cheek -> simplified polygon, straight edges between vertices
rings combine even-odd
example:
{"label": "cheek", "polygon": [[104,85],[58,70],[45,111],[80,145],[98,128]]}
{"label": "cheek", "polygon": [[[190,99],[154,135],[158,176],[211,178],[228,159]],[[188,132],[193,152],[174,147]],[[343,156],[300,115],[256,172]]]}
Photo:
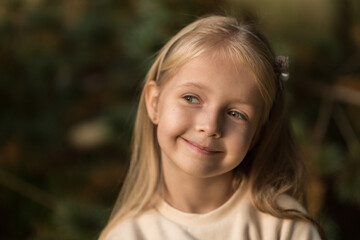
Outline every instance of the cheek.
{"label": "cheek", "polygon": [[255,128],[251,126],[243,126],[236,129],[233,128],[228,130],[228,134],[226,134],[230,137],[228,139],[229,143],[234,150],[240,154],[246,154],[250,147],[254,137],[255,133]]}
{"label": "cheek", "polygon": [[181,134],[186,130],[189,125],[190,121],[189,120],[189,114],[185,112],[183,108],[176,107],[175,108],[173,104],[163,104],[159,109],[159,120],[157,130],[158,138],[167,137],[175,137]]}

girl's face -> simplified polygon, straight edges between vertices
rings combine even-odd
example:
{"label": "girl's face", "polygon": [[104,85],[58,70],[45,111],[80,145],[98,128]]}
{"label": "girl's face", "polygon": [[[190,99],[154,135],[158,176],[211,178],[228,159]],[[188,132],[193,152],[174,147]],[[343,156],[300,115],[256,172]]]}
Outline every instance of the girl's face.
{"label": "girl's face", "polygon": [[162,163],[165,175],[174,174],[183,174],[198,178],[207,178],[224,176],[228,174],[232,174],[232,170],[241,163],[249,149],[259,124],[259,120],[263,110],[263,102],[253,73],[241,64],[235,68],[233,63],[224,58],[215,58],[210,54],[204,54],[192,60],[186,64],[170,79],[160,87],[156,86],[155,82],[150,82],[146,89],[146,102],[149,115],[154,123],[158,125],[157,130],[157,136],[161,151]]}

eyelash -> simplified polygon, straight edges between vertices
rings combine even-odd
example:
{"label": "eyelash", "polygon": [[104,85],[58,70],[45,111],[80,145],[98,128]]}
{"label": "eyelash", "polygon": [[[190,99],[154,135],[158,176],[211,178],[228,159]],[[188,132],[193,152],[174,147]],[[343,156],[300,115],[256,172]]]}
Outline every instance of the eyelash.
{"label": "eyelash", "polygon": [[246,116],[243,114],[239,112],[235,111],[229,111],[228,114],[229,115],[232,117],[236,118],[237,119],[243,120],[247,120]]}
{"label": "eyelash", "polygon": [[[192,104],[199,104],[200,102],[199,98],[195,96],[191,95],[187,95],[183,96],[183,99],[188,102]],[[196,100],[198,102],[193,102],[192,100]]]}
{"label": "eyelash", "polygon": [[[199,98],[197,96],[191,95],[186,95],[182,97],[184,98],[183,99],[187,102],[191,103],[192,104],[199,104],[200,102]],[[237,111],[233,111],[233,110],[228,112],[228,115],[235,118],[236,119],[243,120],[247,120],[247,119],[246,115],[243,114]],[[196,102],[193,102],[193,100],[196,100]]]}

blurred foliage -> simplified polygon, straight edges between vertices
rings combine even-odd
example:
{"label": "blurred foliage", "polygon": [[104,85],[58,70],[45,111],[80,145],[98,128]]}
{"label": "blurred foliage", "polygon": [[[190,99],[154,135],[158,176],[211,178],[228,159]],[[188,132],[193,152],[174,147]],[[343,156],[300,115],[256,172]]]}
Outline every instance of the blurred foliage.
{"label": "blurred foliage", "polygon": [[[320,1],[280,0],[269,1],[263,0],[182,1],[178,0],[93,0],[5,0],[0,2],[0,209],[3,220],[0,229],[0,239],[95,239],[106,222],[119,189],[129,159],[132,126],[136,111],[137,100],[142,80],[156,53],[167,40],[182,27],[199,16],[214,13],[226,13],[251,19],[258,19],[278,55],[291,55],[292,65],[289,98],[294,129],[308,163],[311,179],[309,186],[309,212],[320,219],[330,239],[360,239],[360,233],[355,221],[360,215],[360,149],[359,145],[360,127],[359,104],[347,102],[319,91],[307,91],[306,84],[312,81],[321,82],[325,86],[346,87],[360,92],[360,3],[355,0]],[[327,118],[320,118],[324,102],[344,109],[344,114],[331,113]],[[350,127],[357,137],[352,137]],[[344,122],[344,115],[350,122]]]}

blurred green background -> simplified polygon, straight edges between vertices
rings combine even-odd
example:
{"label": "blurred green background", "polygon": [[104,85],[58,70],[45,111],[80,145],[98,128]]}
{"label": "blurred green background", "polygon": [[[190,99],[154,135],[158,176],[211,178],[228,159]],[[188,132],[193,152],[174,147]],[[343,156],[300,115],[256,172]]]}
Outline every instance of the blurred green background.
{"label": "blurred green background", "polygon": [[278,55],[289,55],[291,59],[291,77],[288,83],[289,105],[293,127],[309,167],[311,179],[308,189],[309,212],[322,223],[330,239],[360,239],[360,229],[357,223],[360,215],[360,2],[356,0],[224,0],[218,1],[192,0],[0,0],[0,239],[96,239],[106,222],[121,185],[121,180],[129,160],[131,131],[142,81],[156,53],[165,42],[181,28],[199,16],[214,13],[225,13],[258,20]]}

